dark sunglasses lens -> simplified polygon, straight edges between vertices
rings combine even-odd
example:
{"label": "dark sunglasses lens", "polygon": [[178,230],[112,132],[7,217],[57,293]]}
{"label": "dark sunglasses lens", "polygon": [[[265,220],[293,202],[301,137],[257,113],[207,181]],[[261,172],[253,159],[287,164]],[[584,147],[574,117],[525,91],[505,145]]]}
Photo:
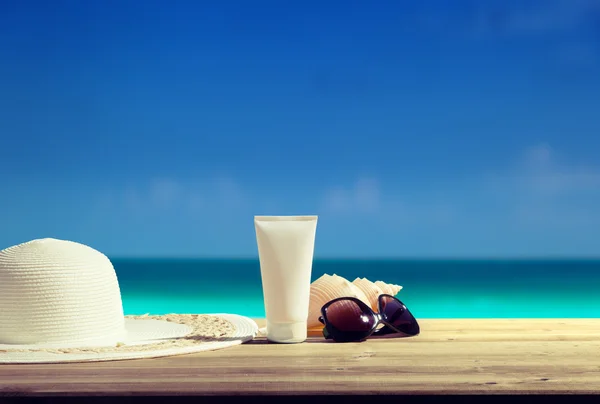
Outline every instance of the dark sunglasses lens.
{"label": "dark sunglasses lens", "polygon": [[380,309],[382,314],[384,314],[390,324],[404,333],[410,335],[416,335],[420,333],[420,328],[417,322],[405,305],[395,298],[387,296],[382,296],[380,299],[381,307]]}
{"label": "dark sunglasses lens", "polygon": [[355,302],[351,300],[341,300],[331,304],[327,309],[326,314],[328,322],[339,331],[350,333],[368,333],[374,326],[376,320],[372,314],[360,306]]}

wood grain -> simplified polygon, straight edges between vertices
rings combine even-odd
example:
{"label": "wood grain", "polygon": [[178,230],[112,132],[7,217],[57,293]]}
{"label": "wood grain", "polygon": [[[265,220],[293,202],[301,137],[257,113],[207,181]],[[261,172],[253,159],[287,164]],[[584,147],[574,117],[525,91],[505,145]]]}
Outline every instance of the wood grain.
{"label": "wood grain", "polygon": [[100,395],[113,394],[142,395],[301,394],[349,394],[528,393],[600,393],[600,319],[559,319],[473,320],[420,320],[422,335],[410,338],[369,340],[365,342],[344,344],[328,342],[319,337],[311,337],[306,343],[289,345],[273,344],[261,339],[237,347],[191,355],[156,359],[58,365],[0,365],[0,394],[37,395],[59,394],[64,395]]}

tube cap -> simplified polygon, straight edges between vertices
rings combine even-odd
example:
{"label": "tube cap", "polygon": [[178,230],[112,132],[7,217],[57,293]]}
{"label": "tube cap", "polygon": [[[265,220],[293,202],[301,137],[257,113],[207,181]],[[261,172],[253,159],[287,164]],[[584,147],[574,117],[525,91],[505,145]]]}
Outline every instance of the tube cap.
{"label": "tube cap", "polygon": [[280,343],[299,343],[304,342],[307,338],[307,321],[296,322],[292,323],[271,323],[267,321],[267,339],[270,341]]}

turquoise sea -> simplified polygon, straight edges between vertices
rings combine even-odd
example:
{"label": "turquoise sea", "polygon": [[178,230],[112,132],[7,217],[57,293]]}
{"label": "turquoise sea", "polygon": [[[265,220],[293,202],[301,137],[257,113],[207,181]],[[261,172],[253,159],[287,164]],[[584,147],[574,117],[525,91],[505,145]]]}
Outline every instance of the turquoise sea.
{"label": "turquoise sea", "polygon": [[[311,276],[313,280],[325,273],[342,275],[351,281],[357,277],[366,277],[373,281],[379,280],[404,286],[398,296],[411,310],[416,318],[587,318],[600,317],[600,260],[335,260],[315,260]],[[207,313],[227,312],[254,317],[264,317],[264,312],[259,262],[255,260],[146,260],[112,259],[119,281],[126,314]]]}

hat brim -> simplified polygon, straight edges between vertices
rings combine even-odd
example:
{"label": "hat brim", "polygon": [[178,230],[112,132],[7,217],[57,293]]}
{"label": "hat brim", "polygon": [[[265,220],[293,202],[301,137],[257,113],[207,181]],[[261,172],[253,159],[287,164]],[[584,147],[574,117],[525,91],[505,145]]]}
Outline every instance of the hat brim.
{"label": "hat brim", "polygon": [[127,349],[120,350],[118,347],[111,350],[101,349],[95,351],[91,349],[84,352],[66,349],[61,352],[56,352],[57,346],[7,345],[0,345],[0,363],[48,363],[105,361],[150,358],[178,355],[221,349],[241,344],[254,339],[258,332],[258,326],[252,319],[242,316],[230,314],[211,314],[206,316],[214,316],[228,321],[235,329],[224,338],[190,340],[184,346],[168,346],[168,342],[176,342],[193,332],[194,328],[188,325],[174,322],[143,318],[135,319],[125,318],[126,333],[122,343]]}
{"label": "hat brim", "polygon": [[125,318],[125,327],[126,333],[122,342],[124,345],[136,345],[152,343],[161,340],[179,338],[186,336],[192,332],[193,328],[187,325],[167,321],[151,319],[147,319]]}

